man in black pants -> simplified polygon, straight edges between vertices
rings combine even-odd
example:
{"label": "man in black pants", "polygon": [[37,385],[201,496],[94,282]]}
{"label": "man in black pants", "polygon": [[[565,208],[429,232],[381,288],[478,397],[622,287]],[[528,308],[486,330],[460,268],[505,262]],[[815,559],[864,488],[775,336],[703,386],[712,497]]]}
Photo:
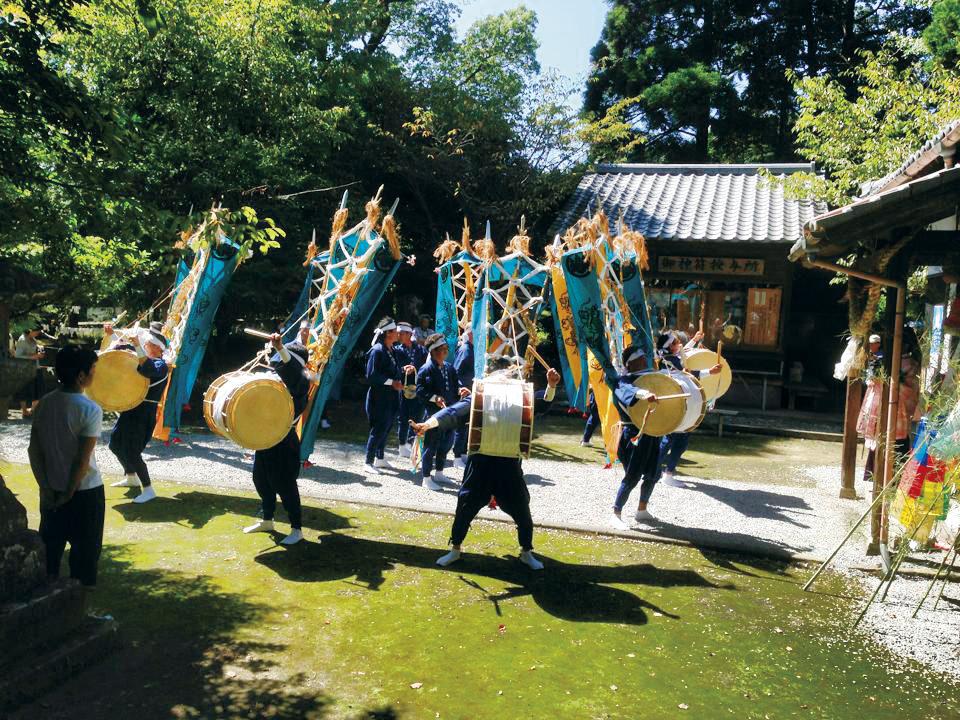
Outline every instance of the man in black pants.
{"label": "man in black pants", "polygon": [[[162,357],[168,342],[160,331],[162,326],[158,323],[151,323],[149,331],[139,331],[129,343],[123,340],[115,348],[127,347],[136,351],[138,356],[138,373],[150,381],[145,399],[137,406],[120,414],[111,436],[109,448],[119,460],[125,474],[124,480],[112,483],[113,487],[143,488],[142,492],[132,502],[140,504],[153,500],[156,496],[142,453],[151,439],[157,420],[158,403],[162,400],[168,374],[168,365]],[[107,323],[104,327],[105,338],[113,336],[113,326]]]}
{"label": "man in black pants", "polygon": [[[462,542],[466,536],[472,521],[483,507],[487,505],[492,497],[496,497],[498,506],[515,520],[521,552],[520,560],[533,570],[543,570],[543,565],[532,552],[533,524],[529,506],[530,498],[523,476],[521,460],[517,457],[498,457],[476,453],[468,455],[463,482],[459,491],[456,512],[450,537],[451,550],[436,561],[438,565],[445,567],[460,559]],[[419,436],[435,428],[442,431],[454,430],[469,414],[471,401],[468,395],[459,401],[443,409],[422,423],[410,423]],[[540,414],[546,412],[552,402],[560,376],[556,370],[550,369],[547,374],[548,389],[535,395],[535,413]]]}
{"label": "man in black pants", "polygon": [[54,368],[61,387],[40,400],[35,412],[28,452],[32,470],[40,489],[40,534],[46,547],[47,573],[51,578],[57,578],[66,543],[70,544],[70,576],[77,579],[89,590],[96,586],[97,567],[102,545],[105,509],[103,482],[96,464],[94,450],[101,431],[102,409],[82,392],[93,380],[97,356],[93,351],[66,346],[57,355]]}
{"label": "man in black pants", "polygon": [[301,503],[297,481],[301,467],[300,456],[300,442],[296,427],[297,420],[306,406],[309,388],[309,382],[304,372],[308,354],[306,347],[298,341],[282,344],[281,335],[276,333],[271,336],[271,343],[277,352],[271,359],[271,366],[285,384],[293,399],[294,411],[294,421],[285,438],[276,445],[265,450],[258,450],[254,456],[253,481],[262,503],[262,520],[244,529],[244,533],[263,532],[272,532],[278,494],[291,524],[291,532],[279,542],[284,545],[293,545],[303,540]]}

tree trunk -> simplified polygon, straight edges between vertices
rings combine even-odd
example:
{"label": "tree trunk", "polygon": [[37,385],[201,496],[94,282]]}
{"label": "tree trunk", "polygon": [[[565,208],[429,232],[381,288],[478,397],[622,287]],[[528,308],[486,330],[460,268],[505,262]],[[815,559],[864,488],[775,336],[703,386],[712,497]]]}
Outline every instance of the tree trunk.
{"label": "tree trunk", "polygon": [[9,332],[10,308],[8,302],[0,301],[0,339],[2,339],[2,347],[0,347],[0,358],[10,357],[11,353],[11,338]]}

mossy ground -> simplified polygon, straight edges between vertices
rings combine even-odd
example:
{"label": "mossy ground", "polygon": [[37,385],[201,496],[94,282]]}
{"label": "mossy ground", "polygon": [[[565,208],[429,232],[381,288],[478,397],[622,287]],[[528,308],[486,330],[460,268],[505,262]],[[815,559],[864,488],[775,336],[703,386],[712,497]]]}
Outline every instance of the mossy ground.
{"label": "mossy ground", "polygon": [[[163,499],[137,507],[119,490],[109,489],[105,549],[93,607],[120,620],[125,648],[18,715],[24,718],[370,718],[857,718],[960,717],[956,685],[914,665],[897,660],[848,628],[861,599],[837,576],[828,577],[814,594],[799,591],[808,570],[785,564],[664,545],[554,531],[537,531],[536,544],[548,567],[542,574],[531,573],[518,563],[510,525],[476,522],[468,540],[470,553],[451,571],[433,565],[448,536],[448,517],[343,505],[305,507],[308,543],[284,550],[271,535],[243,535],[238,531],[258,512],[257,498],[182,485],[166,485]],[[25,466],[0,465],[0,469],[37,524],[35,483]]]}

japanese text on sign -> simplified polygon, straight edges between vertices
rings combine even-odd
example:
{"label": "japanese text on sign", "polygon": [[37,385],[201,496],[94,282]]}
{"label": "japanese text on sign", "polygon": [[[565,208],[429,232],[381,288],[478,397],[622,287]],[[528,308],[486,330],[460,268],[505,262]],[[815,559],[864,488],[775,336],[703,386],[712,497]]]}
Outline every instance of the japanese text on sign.
{"label": "japanese text on sign", "polygon": [[658,256],[658,271],[676,273],[716,274],[748,276],[761,276],[764,272],[764,260],[757,259],[711,257],[668,256]]}

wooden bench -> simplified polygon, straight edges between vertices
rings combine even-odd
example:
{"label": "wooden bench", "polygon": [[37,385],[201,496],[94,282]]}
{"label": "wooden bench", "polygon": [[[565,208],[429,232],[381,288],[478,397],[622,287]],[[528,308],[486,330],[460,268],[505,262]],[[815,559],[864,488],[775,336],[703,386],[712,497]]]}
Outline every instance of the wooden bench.
{"label": "wooden bench", "polygon": [[718,438],[722,438],[724,422],[726,417],[735,417],[740,413],[735,410],[715,409],[711,411],[717,415],[717,428]]}
{"label": "wooden bench", "polygon": [[829,389],[817,380],[806,380],[800,383],[788,382],[783,385],[788,394],[788,409],[795,410],[797,398],[809,398],[813,401],[814,409],[819,398],[829,393]]}

